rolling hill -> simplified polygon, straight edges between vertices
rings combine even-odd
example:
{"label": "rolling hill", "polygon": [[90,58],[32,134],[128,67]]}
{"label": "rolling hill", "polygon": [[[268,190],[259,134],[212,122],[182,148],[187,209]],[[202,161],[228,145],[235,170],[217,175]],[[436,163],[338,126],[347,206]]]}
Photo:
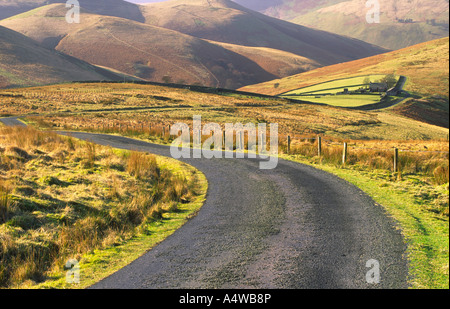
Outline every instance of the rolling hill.
{"label": "rolling hill", "polygon": [[289,77],[260,84],[244,87],[240,90],[272,95],[276,95],[297,89],[337,79],[358,76],[377,74],[390,74],[403,75],[408,78],[408,82],[406,83],[405,90],[416,94],[420,96],[429,96],[434,95],[449,96],[449,37],[419,44],[399,50],[354,61],[334,65],[317,69]]}
{"label": "rolling hill", "polygon": [[[111,68],[152,81],[208,85],[218,87],[236,88],[252,82],[260,82],[272,79],[277,76],[266,71],[253,61],[239,54],[212,43],[171,30],[153,26],[122,18],[92,14],[84,10],[81,16],[83,22],[79,24],[67,24],[64,18],[66,10],[64,5],[58,4],[52,4],[2,21],[3,25],[16,30],[38,41],[48,48],[54,48],[58,51],[94,64]],[[306,70],[297,68],[297,73]],[[296,59],[290,61],[295,64]]]}
{"label": "rolling hill", "polygon": [[23,35],[6,28],[0,26],[0,88],[20,86],[29,86],[53,83],[67,82],[75,80],[123,80],[123,75],[117,74],[102,68],[97,67],[75,58],[66,55],[59,52],[46,49],[31,39]]}
{"label": "rolling hill", "polygon": [[286,20],[298,24],[352,37],[393,50],[444,37],[449,36],[449,0],[380,0],[381,19],[379,24],[367,24],[366,19],[366,14],[368,10],[365,6],[366,1],[358,0],[284,0],[270,1],[234,0],[242,5],[261,12],[270,16]]}
{"label": "rolling hill", "polygon": [[[233,2],[224,0],[216,1],[183,1],[177,0],[139,7],[145,22],[136,19],[110,16],[94,13],[89,9],[82,7],[81,24],[68,24],[64,19],[67,9],[64,4],[56,3],[39,7],[27,12],[4,19],[0,24],[32,38],[50,49],[54,49],[93,64],[107,67],[151,81],[196,84],[233,89],[248,85],[296,74],[327,65],[381,53],[384,49],[356,40],[346,38],[321,31],[317,31],[271,18],[244,8]],[[206,34],[202,32],[205,28],[209,29]],[[192,19],[192,14],[200,17]]]}
{"label": "rolling hill", "polygon": [[256,47],[266,47],[296,54],[314,61],[323,66],[357,59],[385,52],[386,50],[370,44],[357,40],[322,31],[315,30],[270,17],[243,7],[231,0],[171,0],[163,2],[144,5],[142,10],[146,23],[153,25],[170,29],[201,38],[224,43]]}
{"label": "rolling hill", "polygon": [[449,37],[419,44],[399,50],[358,60],[317,69],[289,77],[251,86],[244,87],[238,90],[271,95],[278,95],[290,91],[327,82],[359,76],[365,76],[377,74],[391,74],[407,76],[407,80],[404,90],[414,96],[391,108],[394,112],[426,122],[448,127],[449,97]]}
{"label": "rolling hill", "polygon": [[[92,13],[103,15],[119,17],[125,18],[137,21],[143,21],[143,17],[141,13],[138,5],[122,0],[97,0],[93,1],[89,0],[79,0],[80,6]],[[64,0],[0,0],[0,20],[26,12],[50,4],[59,3],[64,4],[68,1]]]}

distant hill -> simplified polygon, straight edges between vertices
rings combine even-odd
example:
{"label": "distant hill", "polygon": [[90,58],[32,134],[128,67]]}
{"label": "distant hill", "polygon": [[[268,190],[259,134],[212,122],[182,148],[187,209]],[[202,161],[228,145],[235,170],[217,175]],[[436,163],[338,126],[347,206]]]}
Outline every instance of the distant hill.
{"label": "distant hill", "polygon": [[[178,32],[137,22],[127,19],[92,14],[84,10],[81,17],[83,22],[79,24],[67,24],[63,17],[66,11],[65,6],[60,4],[52,4],[5,20],[0,23],[21,32],[38,41],[48,48],[54,48],[61,52],[94,64],[112,68],[150,81],[208,85],[217,87],[236,88],[254,82],[260,82],[281,76],[269,73],[253,61],[239,54],[215,44]],[[305,71],[297,68],[296,72]]]}
{"label": "distant hill", "polygon": [[399,50],[387,53],[353,61],[320,68],[296,75],[255,85],[244,87],[240,90],[272,95],[276,95],[296,89],[309,86],[328,81],[356,76],[379,74],[390,74],[403,75],[409,78],[404,89],[420,96],[430,96],[432,95],[449,96],[449,37],[419,44]]}
{"label": "distant hill", "polygon": [[163,2],[144,5],[142,12],[145,18],[145,23],[174,30],[197,37],[214,41],[239,45],[258,47],[265,47],[290,52],[314,61],[323,66],[356,59],[385,52],[382,48],[357,40],[322,31],[315,30],[270,17],[243,7],[231,0],[172,0]]}
{"label": "distant hill", "polygon": [[[138,21],[143,21],[143,17],[141,13],[138,5],[122,0],[79,0],[80,6],[92,13],[110,16],[121,17]],[[0,20],[6,18],[26,12],[49,4],[60,3],[66,4],[67,0],[0,0]]]}
{"label": "distant hill", "polygon": [[367,24],[366,19],[366,14],[368,10],[365,6],[366,1],[362,0],[279,0],[273,1],[235,0],[235,2],[268,15],[302,25],[360,39],[367,42],[393,50],[444,37],[449,36],[449,0],[380,0],[381,20],[380,24]]}
{"label": "distant hill", "polygon": [[[54,49],[90,63],[107,67],[151,81],[196,84],[235,89],[246,85],[258,83],[303,72],[327,65],[381,53],[387,51],[373,45],[321,31],[311,30],[304,27],[271,18],[242,7],[231,1],[199,0],[181,1],[177,0],[158,4],[143,6],[138,6],[145,22],[93,13],[82,6],[81,24],[68,24],[64,17],[67,11],[64,4],[50,4],[1,20],[0,24],[30,37],[39,42],[49,49]],[[192,14],[198,17],[192,18]]]}
{"label": "distant hill", "polygon": [[23,35],[6,28],[0,26],[0,88],[20,86],[29,86],[53,83],[68,82],[76,80],[123,80],[123,75],[117,74],[105,69],[99,68],[78,59],[63,54],[59,52],[46,49],[31,39]]}

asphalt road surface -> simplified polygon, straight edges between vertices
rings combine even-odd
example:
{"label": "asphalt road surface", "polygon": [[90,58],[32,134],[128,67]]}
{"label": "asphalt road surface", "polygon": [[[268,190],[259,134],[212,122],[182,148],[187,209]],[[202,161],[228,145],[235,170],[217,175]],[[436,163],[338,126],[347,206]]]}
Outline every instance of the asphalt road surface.
{"label": "asphalt road surface", "polygon": [[[91,287],[95,289],[164,289],[177,288],[200,289],[214,288],[235,289],[326,289],[407,288],[408,264],[405,254],[406,246],[400,232],[384,210],[362,191],[338,177],[302,164],[281,160],[275,170],[259,170],[259,159],[181,159],[200,170],[206,175],[209,185],[206,202],[198,214],[164,241],[137,260]],[[116,148],[143,151],[170,157],[169,147],[116,136],[84,133],[69,133],[73,137]],[[366,264],[370,259],[378,262],[380,283],[367,283],[366,275],[375,271],[374,264]],[[3,120],[3,124],[14,125],[14,120]]]}

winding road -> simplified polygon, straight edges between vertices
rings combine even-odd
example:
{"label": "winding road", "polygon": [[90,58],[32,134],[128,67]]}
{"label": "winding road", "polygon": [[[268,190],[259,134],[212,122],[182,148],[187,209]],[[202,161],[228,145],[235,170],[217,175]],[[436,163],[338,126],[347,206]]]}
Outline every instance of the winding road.
{"label": "winding road", "polygon": [[[338,177],[302,164],[281,160],[275,170],[259,170],[259,159],[182,159],[206,174],[209,185],[206,202],[198,214],[160,244],[141,257],[122,269],[92,286],[93,289],[166,289],[177,288],[200,289],[212,288],[267,289],[327,289],[408,288],[408,262],[405,256],[406,246],[400,232],[381,206],[359,189]],[[117,136],[74,132],[69,133],[59,132],[73,137],[116,148],[143,151],[164,156],[170,156],[169,147]],[[376,284],[366,282],[366,273],[372,269],[366,266],[368,260],[379,261],[380,282]],[[13,118],[0,120],[6,125],[17,125],[21,122]]]}

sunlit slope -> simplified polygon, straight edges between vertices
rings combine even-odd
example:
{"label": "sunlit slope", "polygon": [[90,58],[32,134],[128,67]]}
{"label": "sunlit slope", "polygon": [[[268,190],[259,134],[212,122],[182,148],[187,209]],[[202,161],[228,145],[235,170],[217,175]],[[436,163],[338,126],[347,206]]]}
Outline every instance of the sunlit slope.
{"label": "sunlit slope", "polygon": [[143,6],[143,13],[146,23],[175,30],[197,37],[220,42],[247,46],[272,48],[296,54],[319,63],[325,65],[362,58],[383,52],[382,48],[357,40],[322,31],[315,30],[273,18],[245,8],[230,0],[171,0],[159,3],[154,3]]}
{"label": "sunlit slope", "polygon": [[109,17],[91,13],[85,9],[81,10],[81,24],[68,24],[64,18],[67,10],[63,4],[52,4],[3,20],[0,24],[33,38],[48,48],[64,52],[91,63],[112,68],[151,81],[196,84],[218,87],[233,88],[295,74],[322,66],[309,59],[291,53],[269,48],[258,48],[207,41],[172,30],[141,23],[122,18]]}
{"label": "sunlit slope", "polygon": [[[143,124],[146,129],[150,123],[154,127],[158,124],[168,125],[181,122],[191,124],[193,116],[201,114],[203,123],[213,122],[222,124],[231,123],[278,123],[280,135],[303,136],[322,134],[326,136],[349,139],[367,139],[398,140],[417,139],[421,140],[436,139],[445,139],[448,133],[448,129],[420,122],[385,110],[377,111],[360,111],[321,105],[292,103],[282,99],[269,99],[236,94],[207,93],[184,89],[151,85],[129,84],[89,83],[91,84],[69,84],[23,89],[1,90],[0,95],[5,98],[0,106],[0,114],[21,115],[36,113],[44,115],[60,128],[65,126],[69,129],[73,127],[95,127],[104,126],[106,122],[115,127],[128,125]],[[41,104],[34,104],[38,97],[43,100]],[[33,104],[37,109],[32,109]]]}
{"label": "sunlit slope", "polygon": [[236,0],[239,4],[264,13],[268,15],[302,25],[353,37],[393,50],[448,36],[449,30],[449,0],[379,0],[381,13],[380,23],[370,24],[366,22],[366,15],[369,9],[365,7],[366,1],[357,0]]}
{"label": "sunlit slope", "polygon": [[41,46],[36,42],[18,33],[6,28],[0,26],[0,88],[19,86],[27,86],[79,80],[120,80],[122,77],[118,74],[102,69],[98,68],[87,63],[60,53],[56,51],[51,51]]}
{"label": "sunlit slope", "polygon": [[[141,13],[138,5],[122,0],[77,0],[81,4],[79,5],[90,12],[102,15],[121,17],[137,21],[142,21],[143,17]],[[58,3],[65,4],[68,0],[0,0],[0,20],[6,18],[19,14],[50,4]]]}
{"label": "sunlit slope", "polygon": [[244,87],[240,90],[265,94],[275,95],[301,88],[317,84],[342,78],[348,78],[354,76],[360,76],[378,74],[393,74],[406,76],[408,80],[405,86],[405,90],[422,96],[439,95],[448,97],[449,93],[449,37],[424,43],[403,49],[363,59],[321,68],[300,74],[256,85]]}

